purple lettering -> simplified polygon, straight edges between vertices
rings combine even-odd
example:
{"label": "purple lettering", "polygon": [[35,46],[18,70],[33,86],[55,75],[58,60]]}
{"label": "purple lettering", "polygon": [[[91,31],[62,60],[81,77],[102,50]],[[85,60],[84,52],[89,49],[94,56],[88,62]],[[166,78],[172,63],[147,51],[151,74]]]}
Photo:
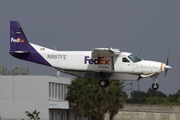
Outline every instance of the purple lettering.
{"label": "purple lettering", "polygon": [[[110,60],[104,60],[104,57],[99,57],[96,59],[89,59],[89,56],[85,56],[84,64],[89,64],[87,63],[92,64],[96,64],[94,65],[100,64],[105,65],[109,65],[109,62]],[[105,61],[105,63],[103,62]]]}
{"label": "purple lettering", "polygon": [[85,56],[85,60],[84,63],[86,64],[87,61],[90,61],[88,60],[89,56]]}
{"label": "purple lettering", "polygon": [[99,64],[99,56],[97,60],[96,58],[94,61],[94,64]]}
{"label": "purple lettering", "polygon": [[93,64],[94,63],[93,59],[90,59],[89,62],[89,64]]}

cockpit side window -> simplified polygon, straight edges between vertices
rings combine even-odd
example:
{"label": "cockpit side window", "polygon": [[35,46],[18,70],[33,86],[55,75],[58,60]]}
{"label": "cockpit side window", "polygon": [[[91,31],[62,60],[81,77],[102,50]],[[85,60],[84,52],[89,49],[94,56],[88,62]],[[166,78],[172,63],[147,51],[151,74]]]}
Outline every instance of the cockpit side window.
{"label": "cockpit side window", "polygon": [[134,62],[138,62],[142,60],[142,59],[133,54],[129,55],[128,58]]}
{"label": "cockpit side window", "polygon": [[126,62],[131,62],[125,57],[121,59],[123,60],[121,61]]}

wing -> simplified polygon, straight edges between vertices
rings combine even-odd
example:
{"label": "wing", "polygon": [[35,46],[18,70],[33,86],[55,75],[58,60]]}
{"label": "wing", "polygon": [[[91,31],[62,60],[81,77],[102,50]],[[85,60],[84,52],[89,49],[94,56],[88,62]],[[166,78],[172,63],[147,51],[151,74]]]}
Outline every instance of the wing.
{"label": "wing", "polygon": [[108,57],[116,55],[120,55],[121,53],[119,49],[105,48],[94,48],[92,53],[92,57]]}
{"label": "wing", "polygon": [[103,76],[103,79],[107,79],[110,80],[108,79],[115,80],[139,80],[140,78],[140,76],[136,74],[120,73],[104,72],[87,71],[80,71],[70,70],[66,70],[58,68],[55,68],[58,70],[67,74],[69,74],[84,78],[89,79],[102,79]]}

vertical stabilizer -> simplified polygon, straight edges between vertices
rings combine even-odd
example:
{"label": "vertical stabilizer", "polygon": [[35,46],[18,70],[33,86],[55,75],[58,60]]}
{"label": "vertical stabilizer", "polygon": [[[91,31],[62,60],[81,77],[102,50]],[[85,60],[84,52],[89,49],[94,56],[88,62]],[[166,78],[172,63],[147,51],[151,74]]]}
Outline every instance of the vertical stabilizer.
{"label": "vertical stabilizer", "polygon": [[37,63],[45,65],[51,66],[47,61],[40,53],[40,52],[37,51],[37,49],[43,49],[44,51],[44,47],[39,46],[28,42],[26,37],[18,21],[10,21],[10,52],[8,53],[14,57],[24,60]]}
{"label": "vertical stabilizer", "polygon": [[10,21],[10,51],[26,51],[30,50],[28,48],[29,44],[25,35],[18,21]]}

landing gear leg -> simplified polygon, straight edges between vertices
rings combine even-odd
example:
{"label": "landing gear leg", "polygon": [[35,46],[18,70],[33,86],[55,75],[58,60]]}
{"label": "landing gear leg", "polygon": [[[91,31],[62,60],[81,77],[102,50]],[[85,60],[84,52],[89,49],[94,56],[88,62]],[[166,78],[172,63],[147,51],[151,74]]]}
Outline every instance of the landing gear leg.
{"label": "landing gear leg", "polygon": [[105,87],[109,86],[109,81],[104,79],[104,75],[103,74],[105,73],[101,72],[100,74],[101,76],[101,80],[99,82],[99,86],[101,87]]}
{"label": "landing gear leg", "polygon": [[99,86],[101,87],[105,87],[109,86],[109,81],[108,80],[104,80],[102,78],[99,82]]}
{"label": "landing gear leg", "polygon": [[152,84],[152,88],[153,90],[157,90],[159,87],[158,83],[156,82],[159,81],[155,78],[151,77],[155,82]]}

